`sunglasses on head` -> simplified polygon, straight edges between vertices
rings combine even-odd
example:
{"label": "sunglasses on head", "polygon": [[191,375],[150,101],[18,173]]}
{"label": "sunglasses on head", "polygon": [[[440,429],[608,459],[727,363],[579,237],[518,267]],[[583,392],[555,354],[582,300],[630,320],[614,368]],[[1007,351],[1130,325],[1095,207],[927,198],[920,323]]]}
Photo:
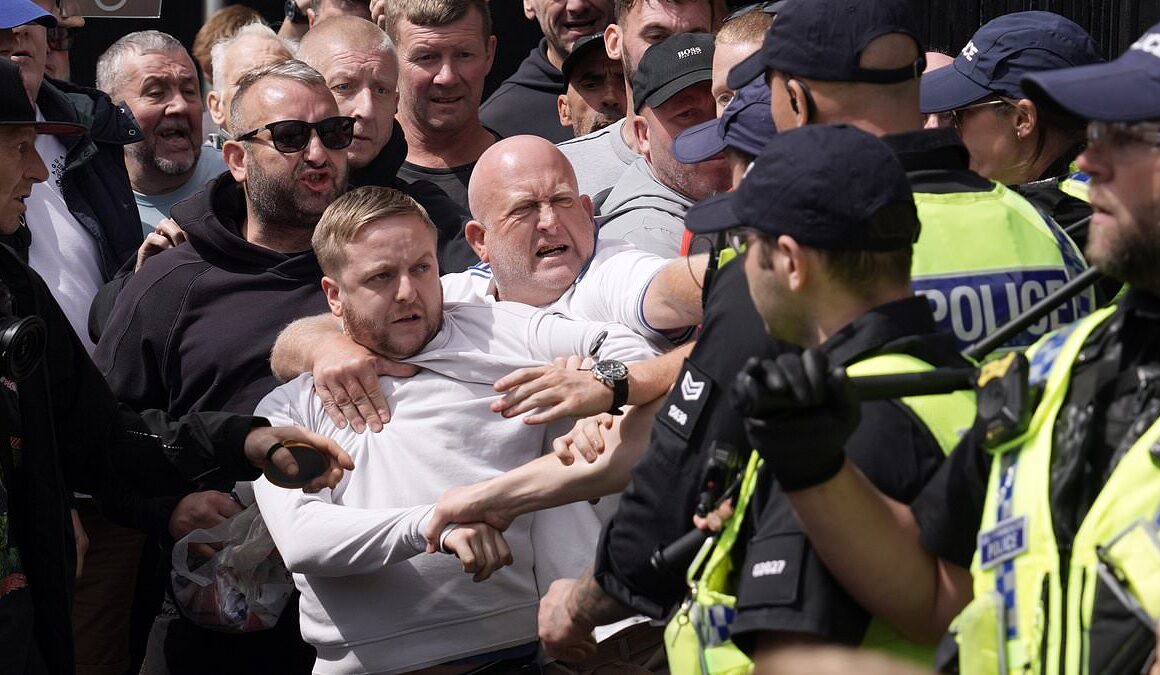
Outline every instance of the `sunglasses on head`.
{"label": "sunglasses on head", "polygon": [[326,148],[334,150],[344,149],[350,145],[353,139],[354,117],[335,116],[312,123],[300,120],[284,120],[270,123],[235,137],[238,142],[252,140],[262,131],[269,130],[272,143],[276,150],[285,154],[295,153],[303,150],[308,145],[312,129],[316,131],[321,142]]}

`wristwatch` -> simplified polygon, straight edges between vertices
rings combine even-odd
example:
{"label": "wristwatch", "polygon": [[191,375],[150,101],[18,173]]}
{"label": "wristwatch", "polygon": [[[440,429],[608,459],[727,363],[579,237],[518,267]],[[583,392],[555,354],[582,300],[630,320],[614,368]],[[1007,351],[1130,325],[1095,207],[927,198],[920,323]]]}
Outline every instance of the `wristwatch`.
{"label": "wristwatch", "polygon": [[286,21],[293,24],[304,24],[308,23],[308,17],[300,9],[296,0],[286,0],[284,11]]}
{"label": "wristwatch", "polygon": [[614,415],[622,414],[621,408],[628,402],[628,367],[620,361],[608,359],[596,362],[592,367],[593,376],[604,385],[612,389],[613,393],[613,401],[607,412]]}

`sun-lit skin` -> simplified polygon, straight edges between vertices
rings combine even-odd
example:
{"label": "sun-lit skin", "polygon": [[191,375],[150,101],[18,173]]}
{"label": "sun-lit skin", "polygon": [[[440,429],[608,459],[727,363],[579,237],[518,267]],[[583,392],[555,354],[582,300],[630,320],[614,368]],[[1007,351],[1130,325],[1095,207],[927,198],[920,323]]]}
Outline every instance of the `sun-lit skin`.
{"label": "sun-lit skin", "polygon": [[306,9],[308,23],[311,27],[327,19],[339,16],[353,16],[367,20],[371,20],[370,3],[347,0],[322,0],[317,15],[311,6]]}
{"label": "sun-lit skin", "polygon": [[48,172],[35,147],[36,135],[33,126],[0,126],[0,155],[3,159],[0,163],[0,195],[3,199],[0,209],[0,234],[7,235],[13,234],[19,229],[21,216],[26,212],[25,199],[30,195],[33,185],[47,179]]}
{"label": "sun-lit skin", "polygon": [[480,158],[469,187],[469,199],[474,219],[466,225],[467,240],[483,261],[490,262],[499,298],[539,306],[554,303],[575,280],[592,255],[595,247],[595,226],[592,219],[592,204],[589,198],[578,193],[575,175],[568,160],[548,141],[534,136],[516,136],[495,144]]}
{"label": "sun-lit skin", "polygon": [[479,123],[479,109],[486,77],[494,58],[496,37],[483,37],[483,19],[476,10],[471,10],[458,21],[439,27],[417,26],[402,18],[397,25],[397,51],[399,59],[399,103],[398,120],[404,127],[411,146],[408,160],[425,167],[447,167],[465,164],[475,159],[494,139]]}
{"label": "sun-lit skin", "polygon": [[989,105],[964,109],[957,112],[959,133],[971,157],[970,168],[981,175],[1004,184],[1013,184],[1025,182],[1021,175],[1011,169],[1022,163],[1027,144],[1016,136],[1014,124],[1015,111],[1006,105]]}
{"label": "sun-lit skin", "polygon": [[207,94],[207,102],[212,120],[221,128],[230,131],[229,126],[230,106],[237,89],[237,83],[246,73],[261,67],[290,59],[292,55],[282,42],[274,38],[258,36],[242,36],[231,42],[222,60],[221,73],[215,73],[215,89]]}
{"label": "sun-lit skin", "polygon": [[1103,271],[1138,288],[1154,293],[1160,293],[1160,272],[1155,263],[1160,254],[1160,149],[1139,141],[1117,139],[1113,135],[1113,140],[1091,143],[1078,160],[1079,169],[1091,176],[1090,193],[1093,216],[1089,226],[1086,254],[1091,263]]}
{"label": "sun-lit skin", "polygon": [[418,353],[440,330],[442,323],[442,292],[436,257],[437,238],[430,225],[415,215],[398,215],[372,222],[362,227],[350,242],[343,246],[344,258],[340,271],[334,276],[325,276],[322,283],[332,313],[341,320],[344,330],[354,341],[387,358],[402,359]]}
{"label": "sun-lit skin", "polygon": [[0,57],[10,58],[19,67],[22,81],[30,100],[36,101],[45,73],[47,50],[46,28],[38,24],[26,24],[12,29],[0,29]]}
{"label": "sun-lit skin", "polygon": [[729,88],[726,81],[728,74],[731,69],[762,46],[757,42],[715,44],[713,53],[711,91],[716,107],[716,116],[720,117],[724,109],[732,99],[734,94],[733,90]]}
{"label": "sun-lit skin", "polygon": [[[392,135],[398,100],[398,61],[392,52],[376,48],[367,48],[365,42],[347,31],[326,29],[330,27],[342,28],[350,20],[340,19],[337,24],[326,23],[306,34],[298,57],[321,73],[337,102],[341,114],[355,118],[354,140],[346,151],[351,170],[363,168],[378,156]],[[315,44],[314,40],[319,37],[325,40],[325,48]],[[368,23],[366,28],[373,28],[371,35],[377,35],[379,30]]]}
{"label": "sun-lit skin", "polygon": [[[282,153],[272,145],[269,130],[264,130],[245,144],[228,140],[223,147],[223,157],[234,179],[245,185],[247,200],[246,240],[275,250],[300,251],[308,249],[313,226],[329,204],[346,189],[347,177],[347,161],[344,149],[330,149],[323,145],[316,132],[312,132],[305,148],[299,152]],[[299,120],[314,122],[339,115],[337,104],[327,90],[283,78],[269,77],[254,84],[241,103],[245,128],[242,133],[279,120]],[[280,217],[269,217],[276,212]]]}
{"label": "sun-lit skin", "polygon": [[199,83],[193,61],[182,48],[158,52],[139,53],[126,60],[124,71],[119,77],[116,91],[110,93],[112,99],[127,102],[143,133],[143,140],[125,147],[126,164],[133,189],[144,194],[156,194],[172,191],[185,183],[196,166],[201,150],[202,126],[202,108]]}
{"label": "sun-lit skin", "polygon": [[[77,0],[60,0],[59,7],[56,0],[36,0],[38,5],[47,11],[51,12],[58,21],[58,26],[65,29],[79,30],[85,26],[85,19],[81,14],[81,10]],[[70,50],[55,50],[50,48],[47,52],[46,63],[46,73],[49,77],[67,81],[71,79]]]}
{"label": "sun-lit skin", "polygon": [[576,40],[587,35],[603,31],[612,19],[612,0],[523,0],[524,13],[530,19],[537,20],[548,44],[547,57],[550,63],[558,69],[564,59],[571,51]]}
{"label": "sun-lit skin", "polygon": [[709,3],[696,1],[677,3],[660,0],[639,0],[629,13],[625,16],[621,25],[611,23],[605,32],[605,43],[609,57],[624,61],[626,82],[630,83],[638,63],[647,49],[677,33],[696,32],[708,33],[712,31],[712,9]]}
{"label": "sun-lit skin", "polygon": [[710,82],[702,82],[686,88],[655,108],[645,105],[634,122],[638,144],[658,181],[695,201],[729,188],[731,172],[729,165],[721,155],[696,164],[685,164],[678,161],[672,154],[673,139],[687,128],[715,118],[715,106],[710,94]]}

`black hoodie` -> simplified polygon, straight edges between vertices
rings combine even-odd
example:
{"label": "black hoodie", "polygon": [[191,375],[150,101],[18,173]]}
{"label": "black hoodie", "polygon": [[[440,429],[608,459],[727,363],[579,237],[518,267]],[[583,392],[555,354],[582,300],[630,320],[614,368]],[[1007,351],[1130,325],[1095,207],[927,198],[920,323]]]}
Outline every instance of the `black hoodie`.
{"label": "black hoodie", "polygon": [[312,250],[288,255],[246,242],[239,230],[246,211],[243,190],[226,172],[196,194],[172,208],[172,217],[184,227],[188,242],[154,256],[131,279],[120,294],[93,358],[121,401],[138,410],[156,408],[179,414],[201,410],[252,412],[259,400],[277,385],[269,364],[269,353],[279,332],[291,321],[329,311],[320,284],[322,274]]}
{"label": "black hoodie", "polygon": [[539,45],[530,52],[513,75],[503,82],[491,96],[480,106],[480,119],[483,125],[493,130],[504,138],[522,134],[529,134],[542,137],[554,143],[570,140],[573,136],[571,129],[560,126],[557,102],[558,96],[566,92],[566,84],[560,71],[548,61],[546,56],[547,40],[542,38]]}

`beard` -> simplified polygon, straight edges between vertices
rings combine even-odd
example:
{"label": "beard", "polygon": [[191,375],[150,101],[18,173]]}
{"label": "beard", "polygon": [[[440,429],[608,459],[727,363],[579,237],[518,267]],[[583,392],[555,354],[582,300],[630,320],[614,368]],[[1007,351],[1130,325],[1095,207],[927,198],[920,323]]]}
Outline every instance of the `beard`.
{"label": "beard", "polygon": [[397,360],[408,358],[418,353],[438,334],[442,326],[442,312],[441,307],[421,318],[424,329],[421,334],[409,333],[403,336],[385,319],[364,314],[348,306],[344,306],[342,319],[344,331],[352,340],[366,348],[388,359]]}
{"label": "beard", "polygon": [[265,171],[251,156],[247,156],[245,161],[247,177],[247,196],[255,212],[263,224],[270,227],[289,230],[312,230],[317,224],[325,208],[341,194],[346,179],[331,167],[335,184],[329,194],[320,196],[308,194],[305,188],[299,185],[299,176],[310,168],[302,165],[289,177],[276,176]]}
{"label": "beard", "polygon": [[1160,275],[1156,262],[1160,257],[1160,241],[1154,233],[1147,232],[1138,223],[1134,229],[1115,232],[1090,232],[1086,253],[1090,263],[1106,275],[1135,287],[1153,289],[1159,287]]}

